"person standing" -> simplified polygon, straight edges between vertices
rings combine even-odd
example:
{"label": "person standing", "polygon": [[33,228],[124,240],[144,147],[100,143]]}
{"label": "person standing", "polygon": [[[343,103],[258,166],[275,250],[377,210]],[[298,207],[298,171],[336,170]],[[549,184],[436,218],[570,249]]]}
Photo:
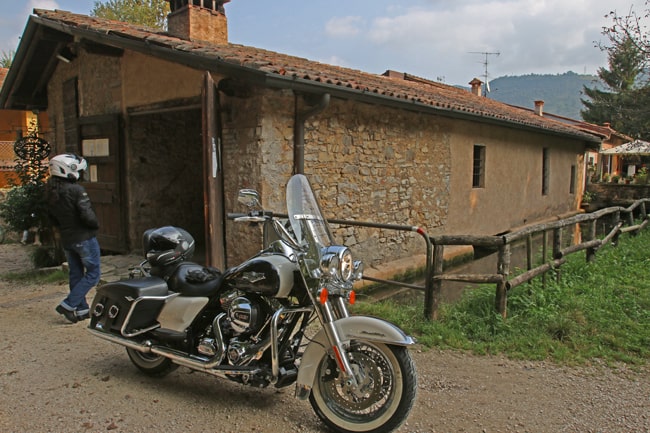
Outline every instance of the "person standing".
{"label": "person standing", "polygon": [[57,313],[61,314],[70,322],[75,323],[89,318],[89,306],[86,300],[86,294],[99,282],[101,274],[100,265],[100,247],[96,237],[99,226],[98,220],[86,191],[78,182],[87,166],[85,158],[72,154],[62,154],[51,158],[49,163],[50,173],[46,192],[48,212],[53,224],[59,231],[62,245],[69,267],[69,294],[55,309]]}

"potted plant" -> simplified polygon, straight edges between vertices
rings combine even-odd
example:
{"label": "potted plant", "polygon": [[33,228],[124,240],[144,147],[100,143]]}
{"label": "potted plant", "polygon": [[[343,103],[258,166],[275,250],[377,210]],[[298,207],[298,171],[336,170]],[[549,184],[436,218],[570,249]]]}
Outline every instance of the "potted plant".
{"label": "potted plant", "polygon": [[646,184],[648,179],[648,172],[646,167],[642,167],[636,174],[634,179],[635,183],[640,184]]}

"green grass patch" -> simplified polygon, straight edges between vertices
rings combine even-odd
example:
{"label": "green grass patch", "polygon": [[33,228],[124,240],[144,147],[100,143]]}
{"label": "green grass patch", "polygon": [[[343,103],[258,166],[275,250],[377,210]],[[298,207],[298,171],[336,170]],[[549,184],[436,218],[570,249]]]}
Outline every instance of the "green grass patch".
{"label": "green grass patch", "polygon": [[423,320],[423,304],[403,305],[391,299],[376,303],[360,303],[354,307],[354,313],[382,317],[400,326],[426,346],[467,350],[480,354],[502,354],[515,359],[542,360],[550,359],[563,364],[585,364],[597,358],[609,363],[622,362],[635,365],[645,364],[650,356],[650,230],[646,230],[637,236],[623,235],[617,247],[605,246],[599,250],[594,262],[586,263],[584,252],[573,254],[561,268],[561,277],[558,283],[553,273],[548,275],[546,287],[542,285],[541,278],[515,288],[508,293],[508,317],[504,320],[495,309],[495,285],[487,285],[466,291],[459,302],[441,306],[438,321],[430,322]]}
{"label": "green grass patch", "polygon": [[13,272],[2,274],[0,276],[1,280],[10,282],[33,283],[41,283],[46,284],[64,282],[68,280],[68,273],[62,270],[58,269],[57,270],[47,271],[36,271],[34,270],[22,272]]}

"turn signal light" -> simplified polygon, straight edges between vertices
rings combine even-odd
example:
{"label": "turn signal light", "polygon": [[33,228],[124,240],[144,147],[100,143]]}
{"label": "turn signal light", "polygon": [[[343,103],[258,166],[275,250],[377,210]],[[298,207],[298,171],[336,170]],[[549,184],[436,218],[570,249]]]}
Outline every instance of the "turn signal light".
{"label": "turn signal light", "polygon": [[322,305],[324,305],[328,300],[329,294],[327,289],[326,288],[322,288],[319,295],[319,300]]}

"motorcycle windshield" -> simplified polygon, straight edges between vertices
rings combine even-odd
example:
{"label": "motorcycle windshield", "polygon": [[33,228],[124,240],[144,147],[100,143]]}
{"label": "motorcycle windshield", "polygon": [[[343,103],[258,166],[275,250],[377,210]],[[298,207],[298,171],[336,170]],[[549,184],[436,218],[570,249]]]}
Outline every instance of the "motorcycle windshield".
{"label": "motorcycle windshield", "polygon": [[327,222],[321,213],[319,205],[307,178],[303,175],[298,174],[291,177],[287,185],[287,208],[289,218],[296,240],[306,254],[306,264],[313,277],[319,267],[322,248],[333,244],[333,239]]}

